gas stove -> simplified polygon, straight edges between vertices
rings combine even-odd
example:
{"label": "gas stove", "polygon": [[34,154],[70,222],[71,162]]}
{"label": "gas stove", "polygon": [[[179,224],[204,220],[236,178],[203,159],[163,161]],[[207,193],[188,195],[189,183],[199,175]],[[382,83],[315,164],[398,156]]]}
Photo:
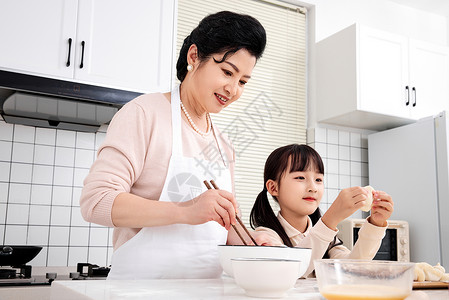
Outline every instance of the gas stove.
{"label": "gas stove", "polygon": [[0,267],[0,286],[20,286],[43,285],[50,285],[55,280],[97,280],[106,279],[110,269],[109,267],[101,267],[97,265],[88,263],[78,263],[75,270],[75,267],[35,267],[36,271],[29,265],[10,267]]}

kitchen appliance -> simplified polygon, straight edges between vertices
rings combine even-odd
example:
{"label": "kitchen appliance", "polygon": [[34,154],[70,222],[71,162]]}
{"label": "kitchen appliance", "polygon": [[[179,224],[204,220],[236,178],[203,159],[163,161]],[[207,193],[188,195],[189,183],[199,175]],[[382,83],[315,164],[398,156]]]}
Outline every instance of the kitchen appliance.
{"label": "kitchen appliance", "polygon": [[[381,245],[374,259],[379,260],[410,262],[409,238],[409,227],[408,222],[396,220],[388,220],[388,225],[385,236],[382,241]],[[365,219],[345,219],[337,226],[339,230],[338,237],[348,249],[352,250],[353,246],[357,240],[359,230],[366,221]]]}
{"label": "kitchen appliance", "polygon": [[378,190],[383,190],[390,194],[394,202],[394,212],[390,218],[404,220],[409,223],[410,237],[410,260],[414,262],[427,262],[434,265],[439,262],[444,266],[449,266],[449,165],[448,161],[449,151],[449,123],[447,112],[443,112],[438,115],[422,119],[415,123],[373,134],[368,136],[369,180],[371,186]]}
{"label": "kitchen appliance", "polygon": [[32,126],[89,132],[95,132],[101,125],[109,122],[117,110],[123,105],[139,95],[140,93],[61,80],[56,79],[0,70],[0,113],[5,122]]}
{"label": "kitchen appliance", "polygon": [[110,267],[101,267],[95,264],[87,263],[78,263],[75,272],[74,267],[36,267],[36,273],[31,265],[13,266],[8,266],[8,268],[0,269],[0,287],[11,286],[40,286],[51,285],[53,281],[58,280],[105,280],[110,270]]}
{"label": "kitchen appliance", "polygon": [[32,270],[30,265],[25,265],[41,251],[42,247],[36,246],[9,246],[5,245],[0,247],[0,285],[13,285],[30,284],[33,280],[31,276]]}

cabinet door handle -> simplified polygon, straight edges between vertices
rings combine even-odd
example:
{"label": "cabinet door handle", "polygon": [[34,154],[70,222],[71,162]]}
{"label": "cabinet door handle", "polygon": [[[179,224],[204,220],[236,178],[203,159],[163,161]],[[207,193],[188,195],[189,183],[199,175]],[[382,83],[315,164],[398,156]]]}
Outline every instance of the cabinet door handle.
{"label": "cabinet door handle", "polygon": [[406,101],[405,105],[408,106],[410,103],[410,95],[409,86],[406,86],[405,88],[406,92],[405,99],[406,97]]}
{"label": "cabinet door handle", "polygon": [[414,86],[412,89],[412,92],[414,101],[412,105],[414,107],[415,107],[417,103],[416,90]]}
{"label": "cabinet door handle", "polygon": [[71,48],[72,40],[70,37],[68,40],[69,47],[67,60],[66,65],[66,67],[69,67],[70,65]]}
{"label": "cabinet door handle", "polygon": [[84,53],[85,45],[85,41],[82,41],[81,44],[82,48],[81,57],[81,62],[79,67],[80,67],[81,70],[83,67]]}

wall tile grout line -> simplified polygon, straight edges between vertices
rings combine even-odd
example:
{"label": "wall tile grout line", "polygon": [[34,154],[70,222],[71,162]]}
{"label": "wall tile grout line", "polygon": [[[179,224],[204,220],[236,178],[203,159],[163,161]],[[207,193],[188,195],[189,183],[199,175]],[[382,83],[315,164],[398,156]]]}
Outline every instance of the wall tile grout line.
{"label": "wall tile grout line", "polygon": [[[76,152],[77,146],[77,140],[78,132],[76,132],[75,135],[75,145],[74,150],[75,148],[73,159],[73,167],[74,165],[72,172],[72,186],[70,200],[71,207],[73,206],[73,189],[75,177],[76,164],[76,160],[77,150]],[[73,209],[71,208],[70,213],[68,231],[67,250],[67,257],[66,262],[67,266],[69,265],[70,253],[70,245],[72,222],[72,215]]]}
{"label": "wall tile grout line", "polygon": [[[47,243],[46,248],[47,246],[46,261],[46,266],[48,266],[50,251],[50,245],[51,229],[52,223],[51,225],[52,220],[53,202],[53,196],[54,190],[52,187],[50,194],[50,210],[49,217]],[[53,150],[53,166],[52,179],[52,183],[54,183],[55,175],[55,167],[56,155],[57,135],[57,129],[56,131],[55,138],[54,142],[55,146]]]}
{"label": "wall tile grout line", "polygon": [[[28,244],[28,239],[30,232],[30,225],[31,205],[31,197],[33,183],[34,169],[35,168],[31,168],[31,178],[29,195],[28,204],[28,219],[26,232],[25,243]],[[32,161],[34,162],[35,151],[36,133],[36,129],[34,129],[33,142],[33,153],[32,157],[33,157]]]}
{"label": "wall tile grout line", "polygon": [[[11,190],[10,185],[10,183],[8,183],[8,187],[6,203],[5,222],[5,227],[3,233],[3,243],[7,245],[6,236],[7,229],[6,225],[8,218],[8,211],[10,191]],[[14,126],[12,126],[11,146],[10,160],[9,169],[9,174],[8,178],[9,182],[11,180],[12,172],[12,161],[14,145],[13,141],[14,137]]]}

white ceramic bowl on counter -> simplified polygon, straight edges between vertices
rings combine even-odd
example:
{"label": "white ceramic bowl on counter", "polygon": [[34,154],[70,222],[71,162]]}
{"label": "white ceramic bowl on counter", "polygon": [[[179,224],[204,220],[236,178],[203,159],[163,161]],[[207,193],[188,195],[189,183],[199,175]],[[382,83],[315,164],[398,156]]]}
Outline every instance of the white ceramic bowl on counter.
{"label": "white ceramic bowl on counter", "polygon": [[302,262],[296,278],[300,278],[306,271],[310,263],[311,249],[307,248],[296,248],[272,246],[256,246],[234,245],[219,245],[218,248],[220,263],[225,273],[232,277],[234,277],[231,259],[236,258],[258,258],[269,259],[292,260],[298,260]]}
{"label": "white ceramic bowl on counter", "polygon": [[241,287],[245,290],[246,295],[254,297],[273,298],[279,298],[284,296],[289,289],[293,288],[298,278],[298,274],[301,264],[301,262],[297,260],[273,259],[253,258],[233,258],[231,261],[235,280],[237,285]]}
{"label": "white ceramic bowl on counter", "polygon": [[365,260],[337,259],[320,259],[314,261],[315,272],[320,293],[328,300],[349,299],[405,299],[412,291],[414,272],[414,263],[391,261]]}

